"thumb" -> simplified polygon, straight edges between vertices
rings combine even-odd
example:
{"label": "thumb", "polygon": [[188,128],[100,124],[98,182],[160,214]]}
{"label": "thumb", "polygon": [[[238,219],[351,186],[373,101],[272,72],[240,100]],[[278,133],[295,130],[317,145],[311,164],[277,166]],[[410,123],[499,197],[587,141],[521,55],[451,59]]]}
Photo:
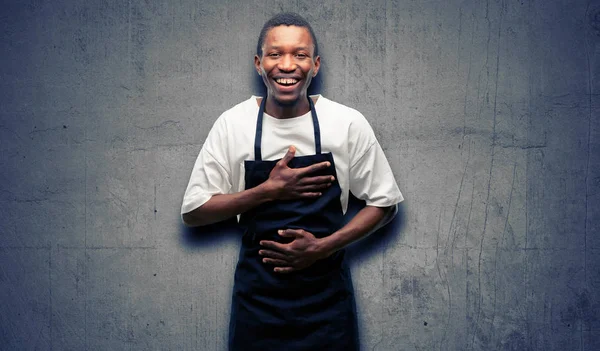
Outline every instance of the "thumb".
{"label": "thumb", "polygon": [[291,229],[287,229],[285,230],[279,230],[278,233],[280,236],[288,238],[292,238],[301,237],[302,235],[301,231],[299,230]]}
{"label": "thumb", "polygon": [[285,155],[282,159],[282,165],[283,165],[287,166],[289,162],[293,159],[296,151],[296,149],[294,146],[290,146],[288,149],[287,153]]}

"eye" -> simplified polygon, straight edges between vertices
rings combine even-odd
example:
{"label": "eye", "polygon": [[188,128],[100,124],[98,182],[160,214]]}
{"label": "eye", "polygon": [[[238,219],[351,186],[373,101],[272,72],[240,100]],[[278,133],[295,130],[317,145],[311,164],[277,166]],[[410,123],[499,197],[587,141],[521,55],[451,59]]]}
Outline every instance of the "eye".
{"label": "eye", "polygon": [[277,57],[282,56],[278,53],[274,52],[275,53],[269,53],[268,56],[271,57]]}
{"label": "eye", "polygon": [[307,58],[308,56],[307,54],[303,53],[300,53],[296,54],[296,57],[302,59]]}

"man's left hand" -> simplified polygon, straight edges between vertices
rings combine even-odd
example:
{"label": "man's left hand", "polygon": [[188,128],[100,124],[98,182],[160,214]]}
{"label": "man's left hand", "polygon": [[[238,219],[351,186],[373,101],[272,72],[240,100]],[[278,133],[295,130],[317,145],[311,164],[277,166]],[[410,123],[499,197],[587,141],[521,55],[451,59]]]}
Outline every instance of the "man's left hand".
{"label": "man's left hand", "polygon": [[291,238],[294,240],[286,244],[264,240],[259,242],[264,249],[259,250],[259,255],[263,256],[262,263],[274,265],[274,272],[283,273],[288,273],[307,268],[315,262],[328,256],[324,251],[321,239],[316,238],[313,234],[301,229],[287,229],[278,231],[279,235],[286,238]]}

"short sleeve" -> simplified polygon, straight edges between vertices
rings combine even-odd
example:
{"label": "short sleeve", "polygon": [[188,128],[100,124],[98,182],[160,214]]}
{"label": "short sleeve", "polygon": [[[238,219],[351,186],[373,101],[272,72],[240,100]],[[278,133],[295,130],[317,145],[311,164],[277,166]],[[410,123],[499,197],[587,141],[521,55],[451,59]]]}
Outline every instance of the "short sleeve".
{"label": "short sleeve", "polygon": [[350,163],[349,178],[350,192],[358,198],[365,201],[368,206],[386,207],[391,206],[403,201],[403,197],[397,185],[390,166],[384,153],[380,145],[377,140],[371,127],[364,117],[361,115],[350,126],[349,136],[350,134],[349,147]]}
{"label": "short sleeve", "polygon": [[229,193],[232,187],[231,174],[227,154],[227,133],[224,121],[220,117],[211,130],[197,158],[192,171],[189,182],[184,195],[181,210],[182,214],[188,213],[204,204],[215,194],[224,194]]}

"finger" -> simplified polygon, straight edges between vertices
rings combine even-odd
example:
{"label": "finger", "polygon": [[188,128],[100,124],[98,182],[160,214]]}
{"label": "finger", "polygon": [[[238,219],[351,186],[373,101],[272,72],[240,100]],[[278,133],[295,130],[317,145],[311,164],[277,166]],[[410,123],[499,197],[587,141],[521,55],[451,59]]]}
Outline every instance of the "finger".
{"label": "finger", "polygon": [[294,146],[290,146],[287,152],[281,160],[280,162],[282,166],[287,166],[289,162],[293,159],[296,151],[296,149]]}
{"label": "finger", "polygon": [[287,274],[295,271],[297,269],[287,266],[289,267],[276,267],[274,268],[274,272],[278,273]]}
{"label": "finger", "polygon": [[304,236],[304,232],[302,230],[298,229],[286,229],[284,230],[279,230],[278,233],[280,236],[288,238],[295,238],[302,237]]}
{"label": "finger", "polygon": [[266,257],[264,258],[272,258],[276,259],[285,260],[287,259],[287,256],[284,254],[283,253],[271,250],[259,250],[259,255],[264,256]]}
{"label": "finger", "polygon": [[329,184],[335,180],[335,176],[327,175],[325,176],[306,177],[302,177],[298,182],[299,185],[306,185],[325,184]]}
{"label": "finger", "polygon": [[321,196],[323,194],[320,192],[299,192],[301,193],[297,193],[297,197],[300,198],[304,198],[308,199],[309,198],[313,198]]}
{"label": "finger", "polygon": [[284,253],[287,252],[287,245],[272,241],[268,241],[264,240],[259,242],[260,245],[266,248],[270,249]]}
{"label": "finger", "polygon": [[312,173],[322,169],[328,168],[330,166],[330,162],[328,161],[324,161],[326,162],[322,162],[298,169],[301,176],[304,175]]}
{"label": "finger", "polygon": [[289,262],[283,260],[267,258],[263,258],[262,262],[266,264],[268,264],[278,266],[289,266]]}
{"label": "finger", "polygon": [[296,191],[300,193],[307,192],[319,192],[328,188],[331,186],[331,183],[324,183],[326,184],[310,185],[302,186],[296,189]]}

